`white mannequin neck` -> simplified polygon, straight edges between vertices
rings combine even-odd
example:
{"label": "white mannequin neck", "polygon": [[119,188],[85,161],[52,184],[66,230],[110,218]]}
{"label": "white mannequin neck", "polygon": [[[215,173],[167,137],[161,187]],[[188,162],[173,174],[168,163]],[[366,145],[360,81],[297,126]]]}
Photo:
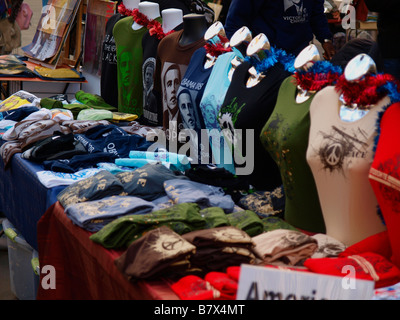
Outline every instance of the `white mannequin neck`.
{"label": "white mannequin neck", "polygon": [[140,0],[123,0],[123,3],[126,8],[130,10],[137,9],[139,5]]}
{"label": "white mannequin neck", "polygon": [[166,9],[162,11],[162,26],[164,33],[166,33],[172,30],[179,25],[183,23],[183,11],[180,9]]}
{"label": "white mannequin neck", "polygon": [[[160,17],[159,3],[148,2],[146,1],[144,2],[140,2],[138,8],[140,13],[144,14],[149,20],[153,20],[159,17]],[[134,22],[132,26],[133,30],[137,30],[143,27],[143,26],[135,22]]]}

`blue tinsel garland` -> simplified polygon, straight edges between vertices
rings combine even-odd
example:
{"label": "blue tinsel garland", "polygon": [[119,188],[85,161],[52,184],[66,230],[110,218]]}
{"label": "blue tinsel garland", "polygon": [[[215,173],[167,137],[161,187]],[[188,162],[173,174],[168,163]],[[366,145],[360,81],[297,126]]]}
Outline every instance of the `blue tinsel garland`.
{"label": "blue tinsel garland", "polygon": [[316,61],[307,71],[303,70],[298,70],[297,73],[300,74],[312,73],[315,74],[322,74],[330,72],[333,73],[342,74],[343,72],[342,68],[339,66],[331,65],[333,64],[329,61],[323,60],[319,61]]}
{"label": "blue tinsel garland", "polygon": [[284,50],[272,47],[268,50],[265,50],[266,56],[261,62],[256,58],[252,56],[245,57],[245,61],[249,62],[256,70],[259,74],[265,72],[277,63],[279,62],[283,65],[284,69],[292,73],[296,72],[295,71],[294,64],[295,58],[294,56],[285,52]]}

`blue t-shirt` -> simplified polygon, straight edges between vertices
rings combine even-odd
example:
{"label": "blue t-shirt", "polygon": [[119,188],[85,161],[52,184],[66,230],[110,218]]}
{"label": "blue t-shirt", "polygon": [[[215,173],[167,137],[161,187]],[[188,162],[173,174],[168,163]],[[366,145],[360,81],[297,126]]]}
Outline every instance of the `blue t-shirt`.
{"label": "blue t-shirt", "polygon": [[217,116],[221,107],[230,84],[230,81],[228,75],[232,67],[231,62],[239,53],[233,52],[228,52],[218,56],[204,91],[202,99],[200,103],[200,108],[209,137],[211,149],[213,155],[213,159],[217,167],[222,167],[235,174],[234,166],[230,149],[224,142]]}
{"label": "blue t-shirt", "polygon": [[190,133],[186,131],[182,132],[185,136],[195,139],[193,140],[193,153],[191,154],[192,160],[196,155],[194,152],[197,152],[198,159],[196,159],[197,163],[203,162],[201,159],[209,159],[209,153],[200,151],[203,149],[201,138],[201,129],[205,128],[204,120],[201,112],[200,111],[200,103],[207,83],[213,67],[205,68],[206,56],[206,49],[202,47],[194,52],[184,76],[181,81],[177,96],[177,100],[180,114],[182,121],[182,129],[189,129],[193,130],[192,133],[197,133],[197,139]]}

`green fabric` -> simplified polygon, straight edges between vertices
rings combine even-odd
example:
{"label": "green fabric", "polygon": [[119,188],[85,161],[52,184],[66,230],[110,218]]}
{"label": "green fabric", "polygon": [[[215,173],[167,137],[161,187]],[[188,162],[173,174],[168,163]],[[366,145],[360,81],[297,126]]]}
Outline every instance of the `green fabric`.
{"label": "green fabric", "polygon": [[271,217],[262,218],[261,220],[264,226],[264,232],[266,232],[278,229],[285,229],[290,230],[299,231],[299,230],[283,220],[282,218],[276,217],[271,216]]}
{"label": "green fabric", "polygon": [[[148,31],[147,27],[143,27],[138,30],[132,30],[133,18],[130,16],[120,20],[114,25],[113,32],[117,50],[117,57],[118,91],[118,111],[131,114],[136,114],[139,118],[143,113],[143,80],[142,71],[143,55],[142,38]],[[159,22],[162,21],[161,17],[154,19]]]}
{"label": "green fabric", "polygon": [[207,229],[220,227],[225,226],[229,226],[230,224],[228,220],[227,216],[222,208],[218,207],[211,207],[200,210],[200,215],[205,218],[206,222],[206,227]]}
{"label": "green fabric", "polygon": [[106,103],[104,99],[100,96],[95,94],[87,93],[81,90],[77,92],[76,91],[75,97],[79,102],[95,109],[102,109],[112,111],[117,111],[117,108]]}
{"label": "green fabric", "polygon": [[228,214],[227,215],[228,220],[231,226],[233,226],[246,232],[250,236],[252,237],[257,235],[263,233],[264,226],[261,220],[255,212],[249,210],[240,211]]}
{"label": "green fabric", "polygon": [[79,120],[112,120],[113,118],[113,114],[112,112],[107,110],[93,109],[85,109],[80,111],[76,119]]}
{"label": "green fabric", "polygon": [[91,240],[102,245],[106,248],[119,248],[129,246],[131,242],[137,239],[147,231],[163,225],[166,225],[179,234],[181,234],[204,228],[206,224],[205,218],[200,215],[200,207],[195,203],[181,203],[169,208],[155,211],[151,213],[140,215],[129,215],[118,218],[104,226],[101,230],[90,236]]}
{"label": "green fabric", "polygon": [[42,98],[40,102],[40,106],[43,108],[50,109],[59,109],[63,108],[63,104],[61,101],[49,98]]}
{"label": "green fabric", "polygon": [[306,159],[309,138],[310,122],[309,109],[315,94],[306,101],[302,103],[296,103],[297,86],[294,82],[294,78],[290,75],[282,84],[279,91],[276,105],[269,119],[262,130],[260,136],[261,141],[263,145],[277,164],[280,169],[285,195],[285,207],[284,220],[298,228],[312,232],[319,233],[325,233],[325,226],[316,186],[313,175]]}
{"label": "green fabric", "polygon": [[71,111],[73,115],[75,120],[77,119],[79,112],[85,109],[90,109],[90,107],[86,105],[77,103],[75,104],[67,104],[63,105],[63,108]]}

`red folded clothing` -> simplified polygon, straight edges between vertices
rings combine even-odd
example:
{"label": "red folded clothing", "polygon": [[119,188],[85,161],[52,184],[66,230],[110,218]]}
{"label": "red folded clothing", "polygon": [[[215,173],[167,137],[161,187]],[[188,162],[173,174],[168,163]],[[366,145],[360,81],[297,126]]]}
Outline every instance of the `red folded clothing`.
{"label": "red folded clothing", "polygon": [[214,272],[210,272],[205,275],[204,280],[208,282],[216,289],[221,292],[221,298],[227,300],[236,300],[236,296],[238,288],[238,282],[237,282],[228,276],[228,274],[222,272],[218,272],[212,271]]}
{"label": "red folded clothing", "polygon": [[368,237],[363,240],[356,243],[348,247],[337,256],[340,257],[346,257],[352,255],[356,255],[362,253],[368,252],[372,252],[380,255],[389,260],[391,260],[392,252],[389,236],[387,231],[384,231]]}
{"label": "red folded clothing", "polygon": [[353,255],[345,257],[331,258],[310,258],[304,261],[304,266],[313,272],[323,274],[343,277],[348,275],[348,271],[343,271],[345,266],[353,266],[355,271],[355,279],[371,280],[375,282],[375,288],[379,288],[393,285],[400,282],[400,270],[392,263],[384,257],[378,254],[371,252],[365,252],[357,255]]}
{"label": "red folded clothing", "polygon": [[170,285],[171,289],[178,295],[181,300],[214,300],[220,297],[221,293],[213,287],[210,283],[199,277],[194,275],[189,275],[182,278],[176,282]]}
{"label": "red folded clothing", "polygon": [[231,266],[226,269],[226,271],[227,275],[231,278],[237,282],[239,281],[241,267],[239,266]]}

